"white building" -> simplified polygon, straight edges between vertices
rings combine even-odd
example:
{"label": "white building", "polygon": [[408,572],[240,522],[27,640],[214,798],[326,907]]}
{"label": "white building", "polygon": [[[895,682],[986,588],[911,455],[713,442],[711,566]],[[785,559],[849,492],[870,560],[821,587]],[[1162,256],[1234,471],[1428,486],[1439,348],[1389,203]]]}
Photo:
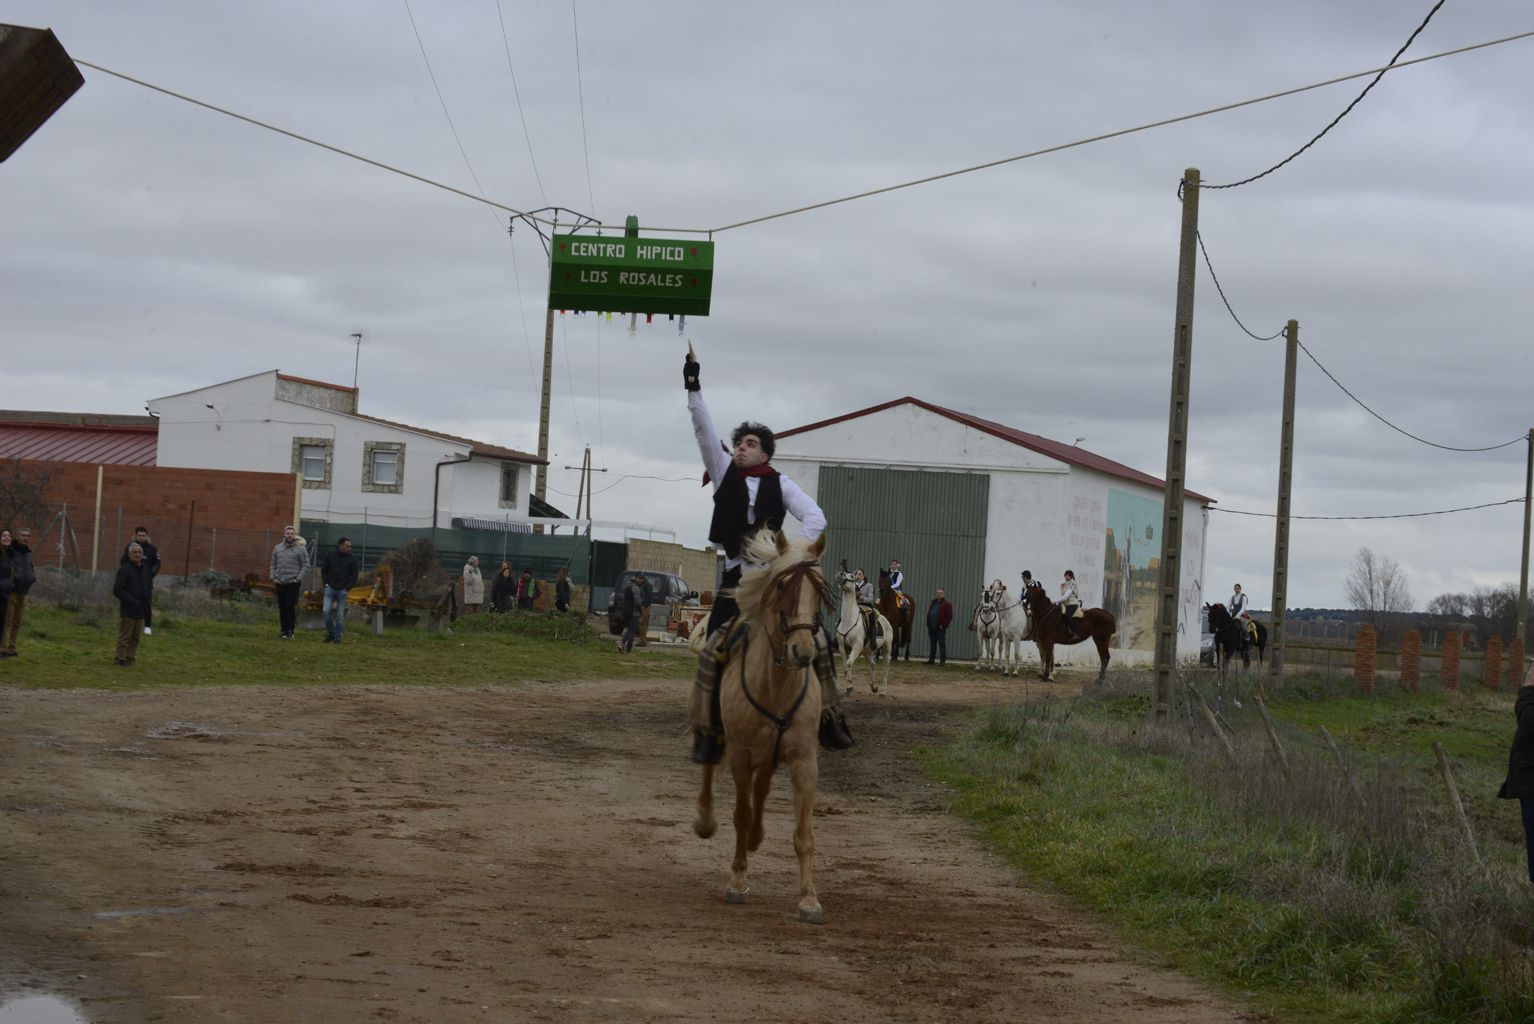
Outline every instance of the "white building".
{"label": "white building", "polygon": [[[1016,594],[1022,569],[1029,569],[1054,597],[1065,570],[1073,570],[1085,607],[1106,607],[1120,622],[1112,658],[1123,663],[1149,663],[1154,657],[1155,588],[1162,548],[1163,480],[1083,449],[908,397],[779,433],[774,463],[820,502],[828,517],[828,565],[845,558],[871,575],[898,557],[920,614],[940,586],[955,606],[955,622],[948,634],[950,654],[973,656],[975,635],[964,629],[982,587],[998,577]],[[1178,657],[1198,657],[1209,497],[1185,490],[1178,643]],[[1096,651],[1090,643],[1055,650],[1061,664],[1096,664]],[[919,613],[913,652],[926,653],[926,633]]]}
{"label": "white building", "polygon": [[[287,375],[274,370],[150,401],[146,408],[159,419],[157,463],[161,466],[295,473],[302,477],[301,508],[295,518],[342,522],[367,521],[389,526],[450,528],[458,518],[510,523],[526,520],[534,506],[532,471],[544,461],[532,454],[358,413],[357,389]],[[550,514],[540,502],[537,515]]]}

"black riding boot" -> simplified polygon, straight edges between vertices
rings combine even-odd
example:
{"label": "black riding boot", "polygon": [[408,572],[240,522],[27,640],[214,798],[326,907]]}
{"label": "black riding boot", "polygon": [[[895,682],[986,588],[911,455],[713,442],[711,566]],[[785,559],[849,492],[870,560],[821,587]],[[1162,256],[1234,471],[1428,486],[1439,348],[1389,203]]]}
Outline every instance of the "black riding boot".
{"label": "black riding boot", "polygon": [[823,621],[819,628],[819,641],[813,669],[821,683],[822,691],[822,711],[818,734],[820,744],[828,750],[844,750],[852,747],[854,742],[840,705],[842,695],[835,677],[834,658],[830,644],[832,633],[826,630]]}

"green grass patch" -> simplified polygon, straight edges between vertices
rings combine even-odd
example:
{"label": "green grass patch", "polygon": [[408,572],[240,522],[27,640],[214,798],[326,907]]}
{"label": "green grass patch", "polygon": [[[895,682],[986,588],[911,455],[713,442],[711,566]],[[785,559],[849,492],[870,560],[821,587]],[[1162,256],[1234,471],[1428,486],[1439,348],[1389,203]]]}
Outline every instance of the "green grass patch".
{"label": "green grass patch", "polygon": [[[1287,784],[1267,755],[1267,738],[1249,702],[1221,707],[1237,734],[1238,762],[1227,762],[1214,740],[1189,729],[1185,718],[1169,729],[1148,724],[1141,714],[1148,680],[1107,692],[998,708],[977,719],[972,732],[947,747],[923,752],[925,768],[956,790],[955,804],[1022,873],[1084,902],[1135,940],[1280,1019],[1337,1022],[1534,1022],[1534,896],[1521,871],[1522,841],[1515,804],[1495,808],[1517,831],[1516,839],[1490,833],[1481,840],[1490,868],[1479,872],[1468,861],[1451,817],[1446,819],[1431,748],[1433,738],[1492,762],[1466,771],[1461,787],[1500,778],[1512,729],[1510,702],[1473,694],[1334,699],[1301,693],[1272,702],[1295,778]],[[1323,724],[1339,738],[1368,804],[1359,808],[1314,726]]]}
{"label": "green grass patch", "polygon": [[465,685],[602,677],[690,677],[696,663],[680,645],[652,645],[624,658],[612,640],[594,630],[584,616],[521,613],[460,619],[449,634],[433,634],[422,628],[389,628],[379,637],[358,621],[349,622],[342,644],[324,644],[324,631],[300,628],[292,641],[279,639],[275,606],[269,602],[232,610],[226,619],[197,618],[157,608],[153,634],[141,638],[135,666],[120,669],[113,662],[118,620],[96,608],[65,609],[34,600],[28,602],[18,643],[19,658],[0,660],[0,683],[29,688],[73,688],[126,689],[167,686],[238,685],[352,685],[356,684]]}

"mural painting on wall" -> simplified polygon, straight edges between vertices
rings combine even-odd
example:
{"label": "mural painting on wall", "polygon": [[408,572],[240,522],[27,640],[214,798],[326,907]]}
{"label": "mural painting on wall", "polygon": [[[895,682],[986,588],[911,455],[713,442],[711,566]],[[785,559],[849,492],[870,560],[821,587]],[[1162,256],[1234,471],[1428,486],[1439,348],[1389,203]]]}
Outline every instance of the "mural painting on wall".
{"label": "mural painting on wall", "polygon": [[1104,562],[1103,607],[1118,618],[1117,646],[1128,649],[1152,650],[1154,646],[1155,595],[1162,547],[1160,532],[1163,515],[1163,501],[1111,488],[1108,493]]}

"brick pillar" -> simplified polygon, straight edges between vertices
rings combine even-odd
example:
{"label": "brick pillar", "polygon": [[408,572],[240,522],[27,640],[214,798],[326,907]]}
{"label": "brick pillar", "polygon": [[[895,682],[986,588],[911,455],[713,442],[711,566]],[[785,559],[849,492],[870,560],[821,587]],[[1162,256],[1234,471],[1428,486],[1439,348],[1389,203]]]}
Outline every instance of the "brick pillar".
{"label": "brick pillar", "polygon": [[1509,683],[1509,688],[1516,690],[1523,682],[1525,670],[1524,663],[1526,653],[1524,640],[1516,637],[1509,645],[1508,651],[1506,677]]}
{"label": "brick pillar", "polygon": [[1376,653],[1377,649],[1377,636],[1374,627],[1366,624],[1359,629],[1355,638],[1354,663],[1354,677],[1361,692],[1367,695],[1372,695],[1374,691]]}
{"label": "brick pillar", "polygon": [[1493,635],[1488,639],[1484,654],[1484,682],[1487,689],[1494,691],[1499,690],[1502,664],[1502,643],[1499,635]]}
{"label": "brick pillar", "polygon": [[1441,676],[1443,688],[1450,690],[1458,690],[1459,677],[1461,642],[1461,633],[1453,632],[1445,635],[1441,653]]}
{"label": "brick pillar", "polygon": [[1419,692],[1421,653],[1421,638],[1417,629],[1408,629],[1402,637],[1400,660],[1400,683],[1413,694]]}

